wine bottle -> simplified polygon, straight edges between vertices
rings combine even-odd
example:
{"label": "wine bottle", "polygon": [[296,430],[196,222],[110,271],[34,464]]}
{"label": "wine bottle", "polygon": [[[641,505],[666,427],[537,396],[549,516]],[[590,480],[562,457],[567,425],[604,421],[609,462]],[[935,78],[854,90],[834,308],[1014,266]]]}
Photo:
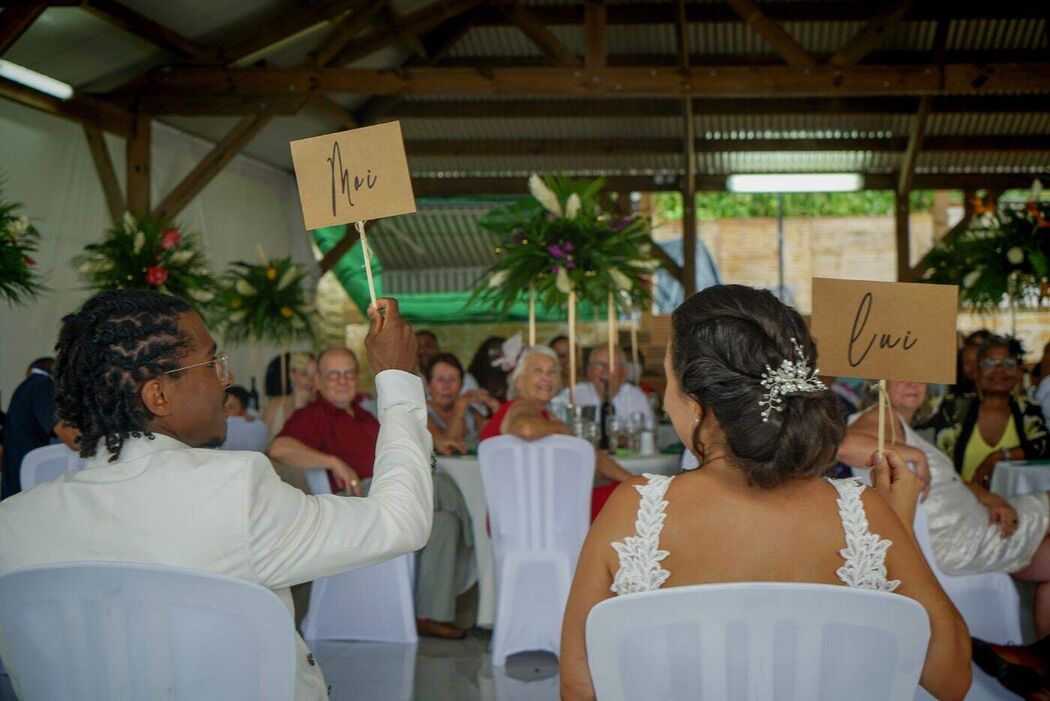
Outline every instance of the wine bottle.
{"label": "wine bottle", "polygon": [[606,382],[599,413],[600,438],[599,443],[599,448],[608,451],[615,450],[615,446],[611,446],[609,427],[609,418],[615,414],[615,410],[611,403],[609,396],[609,383]]}
{"label": "wine bottle", "polygon": [[250,382],[250,390],[248,394],[248,408],[249,408],[257,412],[259,411],[259,396],[256,387],[256,380],[253,375]]}

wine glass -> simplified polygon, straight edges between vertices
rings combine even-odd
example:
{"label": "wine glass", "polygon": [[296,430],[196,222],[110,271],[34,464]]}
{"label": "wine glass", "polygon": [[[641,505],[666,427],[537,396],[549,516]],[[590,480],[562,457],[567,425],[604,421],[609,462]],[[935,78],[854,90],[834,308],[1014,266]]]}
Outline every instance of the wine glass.
{"label": "wine glass", "polygon": [[609,438],[609,452],[612,453],[619,447],[619,439],[620,435],[624,430],[624,420],[615,414],[611,414],[606,417],[606,422],[605,426],[607,434]]}
{"label": "wine glass", "polygon": [[629,446],[630,450],[635,453],[639,452],[638,441],[645,422],[645,415],[639,411],[635,411],[628,416],[625,425],[625,429],[628,436]]}
{"label": "wine glass", "polygon": [[584,424],[582,437],[596,447],[600,441],[601,433],[597,422],[589,421]]}

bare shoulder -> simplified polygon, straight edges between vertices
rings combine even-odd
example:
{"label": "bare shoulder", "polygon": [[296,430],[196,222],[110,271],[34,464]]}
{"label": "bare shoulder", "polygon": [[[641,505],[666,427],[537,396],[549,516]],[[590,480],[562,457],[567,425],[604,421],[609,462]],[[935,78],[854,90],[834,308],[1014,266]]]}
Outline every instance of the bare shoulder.
{"label": "bare shoulder", "polygon": [[877,427],[877,413],[872,411],[863,412],[850,426],[848,430],[861,430],[865,431],[875,430]]}

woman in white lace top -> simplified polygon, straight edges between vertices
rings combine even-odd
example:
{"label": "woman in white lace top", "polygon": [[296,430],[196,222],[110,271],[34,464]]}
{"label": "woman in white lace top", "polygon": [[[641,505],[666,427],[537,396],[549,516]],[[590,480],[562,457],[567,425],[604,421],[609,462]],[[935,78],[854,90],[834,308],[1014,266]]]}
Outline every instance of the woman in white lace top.
{"label": "woman in white lace top", "polygon": [[716,286],[694,295],[675,311],[665,368],[667,378],[664,405],[682,441],[697,455],[701,468],[672,478],[647,475],[631,479],[617,489],[594,524],[583,547],[565,615],[561,649],[562,699],[594,698],[585,648],[585,622],[590,609],[605,598],[669,586],[748,581],[813,582],[892,591],[917,600],[929,614],[932,633],[920,683],[937,698],[963,698],[970,683],[970,645],[966,627],[925,563],[910,531],[920,484],[894,453],[876,461],[874,490],[866,490],[859,482],[825,480],[823,474],[832,464],[845,430],[836,398],[816,377],[814,344],[801,317],[768,293],[741,286]]}

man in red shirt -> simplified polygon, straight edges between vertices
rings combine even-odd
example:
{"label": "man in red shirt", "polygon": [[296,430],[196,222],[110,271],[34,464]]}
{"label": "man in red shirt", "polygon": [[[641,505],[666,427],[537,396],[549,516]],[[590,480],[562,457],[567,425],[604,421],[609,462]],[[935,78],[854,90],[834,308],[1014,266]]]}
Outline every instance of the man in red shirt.
{"label": "man in red shirt", "polygon": [[[372,474],[379,424],[375,417],[361,406],[362,396],[357,395],[358,362],[349,350],[337,348],[325,351],[318,358],[318,398],[293,413],[271,445],[268,453],[272,459],[303,469],[326,468],[333,492],[345,491],[359,497],[367,492]],[[435,514],[430,538],[421,552],[416,575],[415,604],[419,634],[461,639],[466,631],[453,625],[458,584],[463,581],[472,556],[472,534],[468,511],[461,495],[452,481],[443,475],[434,475]]]}

